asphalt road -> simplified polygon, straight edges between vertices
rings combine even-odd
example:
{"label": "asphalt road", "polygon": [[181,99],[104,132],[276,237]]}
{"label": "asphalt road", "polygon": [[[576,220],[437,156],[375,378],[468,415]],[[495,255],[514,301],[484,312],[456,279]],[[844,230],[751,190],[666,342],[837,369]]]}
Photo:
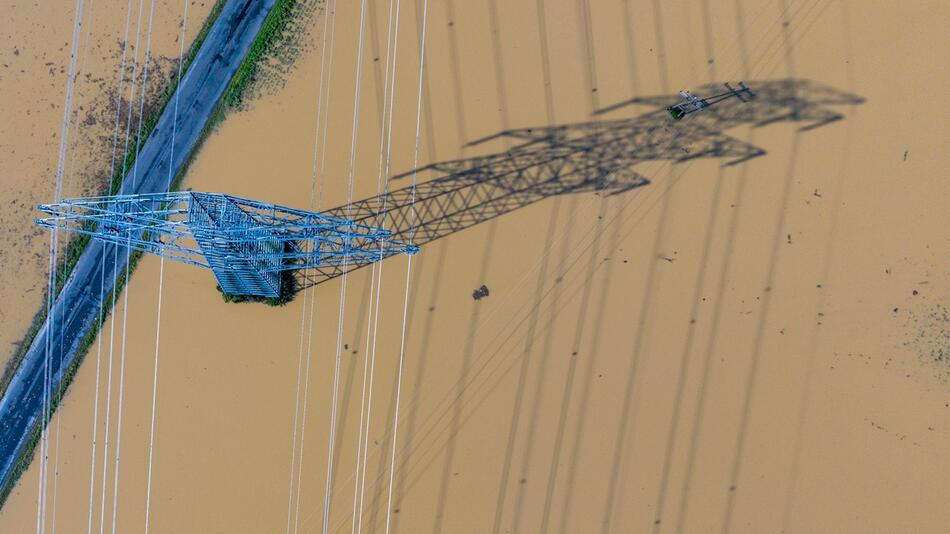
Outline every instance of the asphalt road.
{"label": "asphalt road", "polygon": [[[39,422],[43,409],[43,391],[46,355],[48,350],[54,392],[58,388],[63,372],[74,361],[79,346],[94,322],[103,300],[112,288],[114,274],[125,271],[127,250],[92,241],[81,257],[54,306],[49,320],[43,325],[0,402],[0,482],[5,485],[27,441]],[[140,152],[134,182],[130,174],[123,184],[121,194],[153,193],[166,191],[192,151],[215,105],[222,95],[276,0],[228,0],[178,89]],[[179,100],[177,122],[174,116],[174,103],[176,96]]]}

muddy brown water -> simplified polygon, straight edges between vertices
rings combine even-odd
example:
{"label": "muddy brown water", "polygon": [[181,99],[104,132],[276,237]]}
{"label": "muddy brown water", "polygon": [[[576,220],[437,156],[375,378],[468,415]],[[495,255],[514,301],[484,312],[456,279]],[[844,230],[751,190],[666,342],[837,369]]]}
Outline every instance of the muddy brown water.
{"label": "muddy brown water", "polygon": [[[943,121],[914,119],[933,115],[933,88],[945,82],[938,50],[950,9],[934,3],[789,2],[790,56],[785,53],[780,12],[775,3],[741,3],[751,75],[745,77],[734,2],[710,2],[709,18],[693,3],[678,2],[630,2],[628,20],[621,2],[589,2],[596,91],[592,93],[577,3],[545,2],[553,116],[557,124],[589,121],[591,106],[697,86],[712,79],[805,77],[866,98],[842,121],[804,133],[788,122],[728,133],[766,149],[768,155],[725,169],[715,160],[637,165],[652,184],[607,200],[592,193],[551,198],[428,245],[413,259],[393,509],[386,511],[389,447],[407,260],[384,261],[377,336],[367,335],[371,269],[360,270],[347,279],[330,531],[351,529],[364,355],[375,346],[375,368],[362,529],[383,533],[388,512],[398,532],[940,532],[950,519],[944,504],[950,404],[945,374],[929,357],[935,342],[907,343],[948,293],[946,239],[942,211],[949,190],[941,175]],[[284,532],[287,524],[299,347],[310,339],[309,306],[315,300],[298,529],[313,533],[322,527],[341,280],[331,281],[280,309],[222,303],[210,272],[165,263],[150,529],[154,532]],[[433,1],[429,11],[428,105],[432,123],[423,127],[421,163],[504,151],[504,141],[462,146],[504,128],[544,125],[548,121],[535,2],[498,2],[495,32],[488,4]],[[302,54],[282,89],[266,92],[244,112],[233,114],[206,143],[183,185],[307,208],[320,69],[319,46]],[[117,521],[121,532],[143,529],[160,261],[144,259],[116,313],[106,524],[109,529],[123,316],[128,313]],[[86,532],[97,347],[92,348],[61,411],[55,525],[62,532]],[[359,5],[339,6],[322,208],[342,205],[347,196]],[[375,1],[366,42],[353,199],[375,194],[388,3]],[[412,169],[418,44],[417,4],[402,3],[392,149],[393,174]],[[35,530],[38,464],[33,463],[0,515],[0,532]],[[103,333],[93,525],[99,525],[104,413],[111,328]],[[39,293],[42,288],[43,236],[36,234],[37,275],[21,277],[5,264],[3,276]],[[21,186],[45,199],[36,162],[22,161],[35,179]],[[60,115],[51,107],[37,136],[57,130]],[[65,36],[70,14],[51,16]],[[475,302],[471,292],[485,284],[491,295]],[[634,110],[624,107],[605,118],[628,118]],[[492,38],[498,38],[502,64],[496,66]],[[321,18],[309,39],[320,43]],[[629,55],[625,24],[633,29]]]}

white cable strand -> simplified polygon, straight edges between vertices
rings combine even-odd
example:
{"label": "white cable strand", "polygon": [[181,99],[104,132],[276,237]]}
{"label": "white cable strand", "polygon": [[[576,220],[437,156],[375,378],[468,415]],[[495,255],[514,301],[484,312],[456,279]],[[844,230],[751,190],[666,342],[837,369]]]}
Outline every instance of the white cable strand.
{"label": "white cable strand", "polygon": [[[335,41],[335,24],[336,0],[334,0],[331,12],[329,59],[327,68],[326,95],[323,101],[323,126],[321,135],[320,164],[317,181],[316,208],[317,212],[322,208],[323,198],[323,187],[325,180],[326,145],[329,118],[329,106],[332,82],[334,45]],[[311,299],[308,340],[307,359],[301,427],[300,452],[297,477],[298,483],[295,506],[294,519],[294,533],[298,532],[299,522],[300,502],[306,425],[309,400],[310,366],[312,351],[315,297]]]}
{"label": "white cable strand", "polygon": [[[380,300],[384,252],[384,245],[380,242],[380,250],[377,275],[375,313],[372,340],[372,348],[369,390],[367,404],[366,428],[365,433],[366,437],[362,457],[363,469],[359,486],[360,490],[357,532],[361,534],[364,502],[367,453],[369,446],[369,434],[372,405],[375,364],[378,335]],[[396,6],[393,37],[392,68],[389,91],[389,111],[386,135],[385,166],[382,171],[384,196],[381,210],[378,209],[376,215],[377,225],[381,225],[378,213],[387,211],[391,161],[391,149],[395,86],[397,69],[399,21],[401,2],[396,0]]]}
{"label": "white cable strand", "polygon": [[[401,392],[405,353],[405,345],[408,310],[410,277],[412,262],[412,256],[408,256],[407,262],[403,317],[402,324],[396,387],[396,395],[393,424],[389,484],[386,513],[386,526],[385,533],[389,534],[391,525],[393,487],[397,446],[397,438]],[[412,182],[412,201],[410,211],[410,229],[408,243],[412,244],[415,214],[416,186],[418,162],[420,147],[420,132],[423,80],[426,39],[428,0],[423,0],[423,9],[420,51],[420,67],[415,139]]]}
{"label": "white cable strand", "polygon": [[104,437],[104,449],[103,454],[101,500],[100,505],[100,534],[104,533],[105,505],[107,486],[107,474],[109,446],[109,434],[110,422],[112,381],[113,373],[112,369],[113,367],[115,320],[115,307],[116,299],[115,288],[117,280],[117,260],[119,252],[118,245],[114,245],[113,250],[113,289],[111,293],[112,300],[111,305],[108,376],[106,396],[106,407]]}
{"label": "white cable strand", "polygon": [[[102,329],[104,305],[104,299],[100,306],[100,310],[98,315],[97,342],[96,376],[92,431],[91,463],[90,470],[90,482],[87,527],[87,534],[92,534],[92,523],[94,484],[95,477],[96,439],[98,432],[99,388],[100,384],[102,350]],[[100,292],[104,285],[105,252],[106,248],[104,245],[103,250],[102,261],[100,267]]]}
{"label": "white cable strand", "polygon": [[[111,298],[108,378],[107,382],[102,475],[102,483],[100,505],[100,534],[104,533],[105,506],[107,487],[109,444],[109,433],[111,418],[111,398],[113,369],[115,321],[115,315],[114,311],[116,300],[115,288],[118,276],[117,269],[118,245],[113,245],[113,273]],[[122,66],[120,70],[120,77],[119,90],[117,94],[116,113],[118,118],[120,114],[121,102],[121,82],[125,76],[125,63],[128,40],[129,21],[131,14],[131,0],[129,0],[123,52]],[[136,39],[135,52],[133,56],[133,76],[129,83],[134,88],[135,74],[137,67],[137,52],[139,36],[141,25],[142,0],[140,0],[136,26]],[[115,165],[118,141],[118,121],[114,133],[114,146],[111,166],[110,181],[115,175]],[[119,172],[124,173],[124,163],[128,148],[128,139],[131,129],[130,117],[126,125],[125,138],[125,144],[122,167]],[[128,113],[129,117],[132,112],[132,103],[130,99]],[[103,246],[104,254],[107,246]],[[92,479],[89,486],[93,485]]]}
{"label": "white cable strand", "polygon": [[[635,199],[637,195],[634,195],[631,199],[627,201],[624,205],[625,206],[629,205],[631,201]],[[611,219],[611,222],[618,219],[619,215],[615,216]],[[661,167],[666,165],[668,162],[666,163],[660,163]],[[618,210],[618,214],[623,211],[622,209]],[[688,165],[687,163],[687,168],[692,165],[691,164],[690,162]],[[603,226],[606,228],[606,226],[609,226],[610,222],[608,222],[608,224]],[[572,264],[573,266],[573,263],[576,263],[576,259]],[[774,54],[770,54],[770,56],[772,55]],[[774,27],[774,22],[773,25]],[[766,32],[769,33],[771,32]],[[764,36],[763,39],[765,38]]]}
{"label": "white cable strand", "polygon": [[[156,410],[161,318],[164,275],[164,256],[160,257],[160,269],[157,310],[155,352],[153,370],[153,382],[147,468],[146,502],[144,533],[148,533],[150,522],[150,507],[152,480],[155,418]],[[180,95],[182,87],[182,69],[184,61],[184,47],[188,10],[188,1],[184,0],[180,39],[179,62],[172,123],[172,133],[169,157],[168,184],[171,184],[173,177],[174,150],[177,131],[177,125]]]}
{"label": "white cable strand", "polygon": [[56,179],[55,197],[57,201],[61,198],[64,172],[65,168],[67,147],[71,121],[73,96],[76,76],[76,64],[80,50],[81,30],[83,15],[83,0],[76,0],[76,20],[74,24],[70,57],[69,73],[67,79],[67,87],[65,99],[63,123],[62,123]]}
{"label": "white cable strand", "polygon": [[49,407],[50,371],[49,367],[50,361],[51,340],[53,323],[51,313],[55,279],[54,273],[56,268],[55,255],[56,229],[50,233],[47,308],[47,324],[43,378],[43,395],[40,425],[41,438],[39,443],[40,449],[40,458],[39,479],[37,501],[37,515],[36,530],[38,534],[42,532],[43,524],[43,513],[47,448],[47,439],[46,424],[48,416]]}
{"label": "white cable strand", "polygon": [[50,269],[51,282],[49,289],[47,317],[50,325],[47,330],[46,351],[44,362],[44,400],[41,432],[42,436],[41,447],[42,453],[40,467],[41,474],[40,489],[41,493],[38,505],[42,511],[38,525],[39,532],[45,532],[47,496],[48,492],[49,436],[48,426],[52,413],[53,379],[51,347],[52,343],[52,338],[51,334],[55,328],[55,311],[52,307],[53,295],[56,285],[56,274],[58,263],[59,240],[58,231],[54,230],[51,234],[51,246]]}
{"label": "white cable strand", "polygon": [[124,148],[122,164],[120,171],[122,178],[122,182],[120,183],[116,194],[120,193],[121,187],[127,177],[128,170],[126,164],[129,148],[136,85],[135,81],[138,75],[138,55],[141,27],[141,18],[144,7],[144,0],[140,0],[137,18],[136,33],[136,40],[134,48],[133,66],[129,103],[129,107],[127,115],[126,134],[124,142]]}
{"label": "white cable strand", "polygon": [[[125,282],[123,312],[123,329],[120,362],[119,379],[119,393],[116,435],[115,464],[113,490],[112,534],[116,534],[117,520],[117,510],[119,487],[120,459],[124,390],[124,368],[126,353],[128,298],[131,288],[130,272],[131,252],[131,232],[129,232],[126,248]],[[144,109],[144,104],[147,94],[148,67],[149,65],[155,0],[151,0],[147,34],[147,42],[143,73],[142,89],[140,97],[140,108],[136,138],[135,153],[132,176],[134,186],[138,167]]]}
{"label": "white cable strand", "polygon": [[[61,420],[61,410],[56,410],[56,429],[54,465],[53,492],[52,514],[51,527],[51,533],[55,534],[56,522],[56,514],[58,498],[58,485],[59,463]],[[61,376],[66,376],[62,366],[63,362],[64,346],[63,337],[60,335],[59,365]],[[75,160],[76,144],[74,144],[68,157],[73,163],[69,173],[71,179],[75,174]],[[86,63],[88,58],[88,48],[87,54],[82,57],[82,63],[78,71],[74,73],[73,78],[80,72],[85,72]],[[79,55],[82,55],[82,29],[79,35],[80,42],[78,47]],[[79,93],[78,107],[81,111],[83,100],[83,94]],[[60,191],[57,196],[61,196],[63,179],[59,180]],[[87,35],[91,32],[91,24],[84,30]],[[93,0],[91,0],[87,9],[91,11],[93,7]],[[61,310],[60,319],[62,325],[62,312]],[[58,235],[56,239],[58,245]],[[63,283],[65,286],[65,279]]]}
{"label": "white cable strand", "polygon": [[[310,324],[308,337],[307,364],[304,392],[304,407],[308,400],[310,359],[312,344],[313,320],[315,297],[312,288],[308,287],[304,293],[304,299],[301,310],[300,344],[298,357],[297,386],[295,398],[294,426],[288,497],[287,522],[287,533],[290,534],[292,518],[294,522],[294,532],[297,532],[297,519],[299,515],[299,499],[302,482],[301,481],[306,410],[303,414],[304,419],[300,424],[300,461],[297,465],[298,471],[296,493],[294,486],[295,465],[297,458],[298,413],[300,406],[300,388],[301,370],[303,366],[303,334],[305,322],[307,297],[310,296]],[[312,161],[312,175],[310,205],[310,211],[314,211],[315,199],[318,177],[318,161],[321,126],[321,120],[326,120],[323,115],[324,80],[327,76],[326,65],[326,56],[328,23],[331,15],[324,4],[324,23],[321,48],[320,82],[317,103],[317,113],[314,136],[314,141]],[[294,500],[295,492],[298,512],[294,514]],[[308,267],[305,271],[304,279],[307,279]],[[331,52],[331,70],[332,68],[332,50]]]}
{"label": "white cable strand", "polygon": [[146,501],[144,533],[147,534],[149,529],[151,488],[155,417],[156,409],[157,387],[161,317],[164,274],[164,256],[160,256],[160,270],[158,296],[156,330],[155,356],[154,360],[153,373],[152,401],[149,437],[148,456]]}
{"label": "white cable strand", "polygon": [[[51,339],[55,321],[51,314],[56,281],[55,272],[57,266],[58,240],[58,232],[54,229],[50,235],[50,250],[47,307],[47,334],[44,361],[44,384],[43,401],[40,425],[41,438],[40,443],[40,479],[37,502],[37,532],[44,532],[45,528],[48,458],[48,438],[47,425],[50,415],[52,396],[52,376],[50,368],[51,358]],[[76,61],[80,43],[83,12],[83,0],[76,0],[76,11],[71,40],[70,61],[66,84],[65,99],[54,191],[55,201],[60,201],[72,110],[72,100],[76,74]]]}
{"label": "white cable strand", "polygon": [[[332,462],[336,425],[336,410],[338,398],[339,382],[339,375],[343,332],[348,261],[348,239],[346,240],[342,268],[342,276],[340,296],[339,315],[332,401],[332,410],[328,450],[327,471],[324,505],[324,513],[322,529],[323,534],[327,534],[332,488],[332,475],[333,467]],[[366,0],[362,0],[361,4],[359,37],[354,102],[354,108],[349,169],[347,200],[347,219],[351,214],[351,208],[355,170],[356,144],[358,134],[358,121],[361,87],[363,50],[364,46],[365,24]]]}
{"label": "white cable strand", "polygon": [[[140,98],[140,106],[136,136],[135,153],[135,158],[132,171],[132,185],[133,191],[136,184],[138,167],[138,157],[142,142],[141,136],[142,131],[145,101],[147,97],[147,83],[149,71],[149,63],[150,59],[154,9],[155,5],[155,0],[150,0],[150,11],[148,23],[146,51],[144,61],[142,88]],[[134,91],[135,87],[133,84],[133,98],[130,103],[134,100]]]}
{"label": "white cable strand", "polygon": [[[116,288],[118,278],[117,261],[119,249],[116,244],[113,252],[114,253],[112,303],[112,315],[110,325],[109,370],[109,379],[107,387],[107,400],[105,438],[105,447],[103,461],[102,494],[100,513],[100,534],[104,534],[105,524],[105,512],[108,483],[109,428],[111,421],[111,407],[112,369],[114,361],[114,348]],[[136,39],[133,57],[133,71],[130,83],[130,97],[126,125],[126,130],[123,153],[122,166],[119,174],[125,175],[125,162],[128,156],[129,138],[131,132],[132,108],[134,101],[135,84],[138,68],[138,48],[141,31],[141,20],[144,9],[144,0],[140,0],[136,22]]]}
{"label": "white cable strand", "polygon": [[129,277],[129,264],[131,260],[131,232],[128,237],[126,249],[125,284],[123,309],[122,334],[119,373],[119,390],[115,455],[112,515],[112,534],[115,534],[116,530],[118,487],[120,460],[121,432],[123,408],[124,380],[124,369],[126,350],[128,297],[131,287]]}
{"label": "white cable strand", "polygon": [[[361,469],[365,480],[365,465],[366,451],[369,445],[369,432],[375,364],[375,345],[381,287],[383,245],[380,243],[380,259],[372,265],[370,295],[375,291],[375,299],[371,303],[368,312],[366,342],[364,354],[364,369],[361,399],[359,433],[356,459],[355,478],[359,482]],[[391,144],[392,109],[395,80],[396,53],[398,41],[399,0],[395,2],[395,15],[396,33],[393,32],[394,18],[393,13],[394,1],[390,0],[389,7],[387,38],[387,55],[384,82],[383,112],[381,117],[377,183],[377,197],[383,192],[384,175],[388,190],[389,147]],[[354,487],[354,495],[351,524],[351,532],[360,532],[362,520],[363,496],[361,486],[358,482]],[[385,211],[386,199],[384,195],[382,205],[377,205],[375,217],[377,226],[380,212]],[[367,374],[369,379],[367,398]],[[371,336],[373,338],[372,349],[370,343]],[[389,95],[388,102],[386,98],[387,91]],[[389,127],[387,132],[387,119]]]}
{"label": "white cable strand", "polygon": [[296,377],[296,385],[294,415],[292,439],[292,451],[289,482],[286,532],[289,534],[291,530],[294,493],[294,481],[297,453],[297,438],[299,423],[299,418],[301,387],[301,382],[303,366],[303,356],[304,334],[306,314],[307,308],[306,304],[311,292],[309,288],[304,292],[303,302],[301,307],[300,330],[298,353],[298,365]]}
{"label": "white cable strand", "polygon": [[298,353],[298,367],[297,371],[295,401],[294,418],[292,440],[292,453],[290,469],[288,496],[287,519],[287,527],[286,532],[289,534],[291,530],[292,514],[294,495],[294,479],[297,454],[297,439],[300,403],[301,381],[303,365],[303,344],[305,323],[307,306],[306,307],[307,299],[310,293],[309,289],[304,292],[304,297],[301,309],[300,328],[300,335]]}

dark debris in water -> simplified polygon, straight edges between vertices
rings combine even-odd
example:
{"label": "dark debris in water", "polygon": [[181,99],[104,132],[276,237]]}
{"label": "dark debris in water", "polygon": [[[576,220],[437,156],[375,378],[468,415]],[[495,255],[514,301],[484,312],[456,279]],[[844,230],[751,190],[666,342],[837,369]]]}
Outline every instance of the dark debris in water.
{"label": "dark debris in water", "polygon": [[950,310],[943,304],[937,303],[920,310],[907,310],[907,325],[908,338],[903,345],[916,354],[922,362],[933,366],[941,379],[945,381],[950,380]]}
{"label": "dark debris in water", "polygon": [[472,295],[473,299],[477,301],[485,297],[489,296],[489,290],[486,285],[482,285],[482,286],[473,291]]}

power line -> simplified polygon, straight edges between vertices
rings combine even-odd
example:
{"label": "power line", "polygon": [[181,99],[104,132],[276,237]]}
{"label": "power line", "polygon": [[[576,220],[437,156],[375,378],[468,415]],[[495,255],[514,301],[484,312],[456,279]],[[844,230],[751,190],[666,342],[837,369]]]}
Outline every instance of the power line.
{"label": "power line", "polygon": [[[103,456],[102,484],[100,510],[100,534],[105,532],[105,511],[108,481],[109,432],[111,420],[111,407],[112,373],[114,350],[115,318],[116,288],[118,277],[118,260],[119,250],[117,244],[113,249],[113,284],[111,310],[113,310],[110,322],[109,365],[107,389],[105,424],[105,446]],[[136,41],[134,46],[133,65],[133,73],[130,82],[130,91],[129,108],[127,114],[126,127],[122,163],[119,173],[124,177],[126,173],[125,162],[128,155],[129,138],[131,131],[132,106],[134,102],[135,81],[138,68],[138,47],[141,31],[141,19],[144,8],[144,0],[140,0],[136,20]],[[121,99],[121,94],[116,97]]]}
{"label": "power line", "polygon": [[[386,514],[386,534],[389,534],[393,512],[392,507],[393,484],[395,471],[395,464],[402,380],[405,358],[405,350],[406,328],[408,316],[409,286],[412,261],[411,255],[407,260],[406,279],[399,356],[396,383],[396,395],[393,424],[389,480]],[[415,199],[415,191],[420,145],[420,135],[421,115],[427,29],[428,0],[423,0],[422,28],[421,29],[419,69],[419,81],[417,101],[416,126],[413,165],[412,185],[413,189],[413,202],[410,211],[410,227],[414,225],[415,213],[414,205]],[[413,243],[413,232],[410,231],[408,242]]]}
{"label": "power line", "polygon": [[[48,319],[47,339],[44,358],[44,397],[40,425],[41,438],[40,443],[40,478],[37,503],[37,533],[45,532],[48,459],[48,422],[50,415],[52,399],[51,350],[51,335],[55,322],[55,317],[50,316],[56,287],[56,276],[58,249],[58,232],[53,231],[50,236],[50,248],[48,290],[46,315]],[[67,76],[63,119],[61,127],[54,196],[58,200],[61,196],[72,111],[72,101],[76,75],[76,61],[81,42],[81,28],[83,16],[83,0],[77,0],[71,42],[69,70]]]}
{"label": "power line", "polygon": [[[348,256],[344,255],[343,265],[344,271],[341,283],[334,377],[331,407],[332,412],[330,425],[326,483],[324,502],[324,512],[322,530],[323,534],[327,534],[330,508],[332,497],[333,466],[332,461],[336,427],[336,412],[339,389],[339,376],[341,357],[347,278],[346,268]],[[351,205],[354,183],[356,154],[362,73],[362,60],[364,44],[366,5],[366,0],[361,0],[360,23],[358,47],[356,58],[356,73],[350,156],[349,163],[347,198],[347,205]]]}
{"label": "power line", "polygon": [[[130,272],[131,254],[131,232],[129,232],[126,249],[124,302],[123,307],[123,319],[119,377],[119,390],[115,454],[115,465],[113,487],[112,533],[116,534],[119,485],[121,444],[124,398],[124,389],[127,329],[127,317],[129,296],[131,288]],[[134,188],[136,176],[137,176],[140,150],[145,100],[147,96],[147,83],[148,79],[155,0],[151,0],[148,23],[146,51],[145,55],[139,113],[135,149],[135,158],[132,171],[132,184]]]}
{"label": "power line", "polygon": [[[98,424],[100,373],[100,367],[102,356],[102,325],[104,316],[105,302],[103,297],[98,315],[97,342],[96,383],[95,389],[92,430],[91,462],[90,471],[89,494],[87,529],[87,534],[92,534],[94,490]],[[109,177],[114,176],[116,155],[118,148],[118,137],[122,88],[122,83],[125,77],[125,65],[132,7],[132,0],[128,0],[124,36],[121,47],[122,52],[117,83],[115,122],[113,137],[113,146]],[[108,247],[103,247],[100,268],[100,294],[105,285],[105,264]],[[110,384],[111,382],[111,358],[110,360]],[[115,246],[114,254],[118,253]]]}
{"label": "power line", "polygon": [[[370,288],[375,284],[375,304],[370,306],[370,314],[375,309],[374,317],[367,322],[366,358],[369,358],[369,384],[365,425],[361,424],[359,435],[364,438],[362,454],[357,450],[357,475],[359,479],[355,487],[359,489],[359,505],[357,510],[356,503],[356,494],[354,494],[354,522],[355,532],[360,533],[362,527],[366,469],[366,458],[369,445],[369,437],[375,369],[376,350],[378,333],[380,298],[382,286],[382,261],[374,265],[373,273],[375,279]],[[388,92],[388,103],[384,102],[384,121],[380,128],[380,147],[377,182],[377,194],[388,190],[390,168],[394,96],[397,69],[399,20],[401,1],[395,0],[395,17],[393,17],[393,0],[390,3],[389,28],[387,34],[387,48],[386,83],[389,87],[384,87],[384,95]],[[387,210],[387,196],[381,206],[376,209],[376,224],[380,224],[379,214]],[[369,329],[371,323],[373,327],[371,351]],[[366,375],[366,365],[364,361],[364,388]],[[383,250],[381,246],[379,260],[383,259]],[[362,460],[362,475],[358,474]]]}
{"label": "power line", "polygon": [[[153,382],[148,451],[147,469],[145,522],[144,530],[147,534],[150,523],[150,513],[155,421],[157,398],[157,390],[161,320],[164,274],[164,257],[161,257],[160,264],[159,285],[156,318],[155,352],[153,370]],[[172,172],[175,141],[177,130],[177,124],[184,58],[184,51],[185,31],[187,26],[188,0],[184,0],[181,27],[178,71],[177,78],[178,88],[176,89],[172,123],[172,133],[169,158],[168,183],[171,184],[173,177]]]}
{"label": "power line", "polygon": [[[299,507],[302,482],[306,421],[309,396],[309,384],[312,347],[313,320],[316,296],[312,287],[306,290],[301,312],[301,325],[300,354],[298,366],[297,395],[295,401],[295,414],[293,444],[288,505],[287,532],[290,533],[292,509],[294,532],[298,532],[299,518]],[[321,76],[317,104],[317,116],[315,128],[312,167],[310,210],[322,203],[327,126],[329,121],[329,98],[332,81],[333,49],[335,33],[335,19],[336,0],[334,0],[333,8],[328,12],[324,12],[323,42],[321,48]],[[306,297],[310,294],[310,311],[303,399],[303,416],[300,422],[300,431],[299,462],[297,458],[297,416],[300,391],[300,373],[303,351],[303,330],[306,305]],[[329,65],[326,65],[327,53],[327,36],[328,22],[332,16],[333,21],[330,31]],[[297,472],[296,505],[294,508],[294,462],[297,461]],[[324,87],[326,87],[326,98],[324,101]],[[318,153],[320,163],[318,172]],[[318,147],[322,141],[322,150]],[[323,85],[326,76],[326,86]],[[319,179],[319,194],[317,192]]]}

